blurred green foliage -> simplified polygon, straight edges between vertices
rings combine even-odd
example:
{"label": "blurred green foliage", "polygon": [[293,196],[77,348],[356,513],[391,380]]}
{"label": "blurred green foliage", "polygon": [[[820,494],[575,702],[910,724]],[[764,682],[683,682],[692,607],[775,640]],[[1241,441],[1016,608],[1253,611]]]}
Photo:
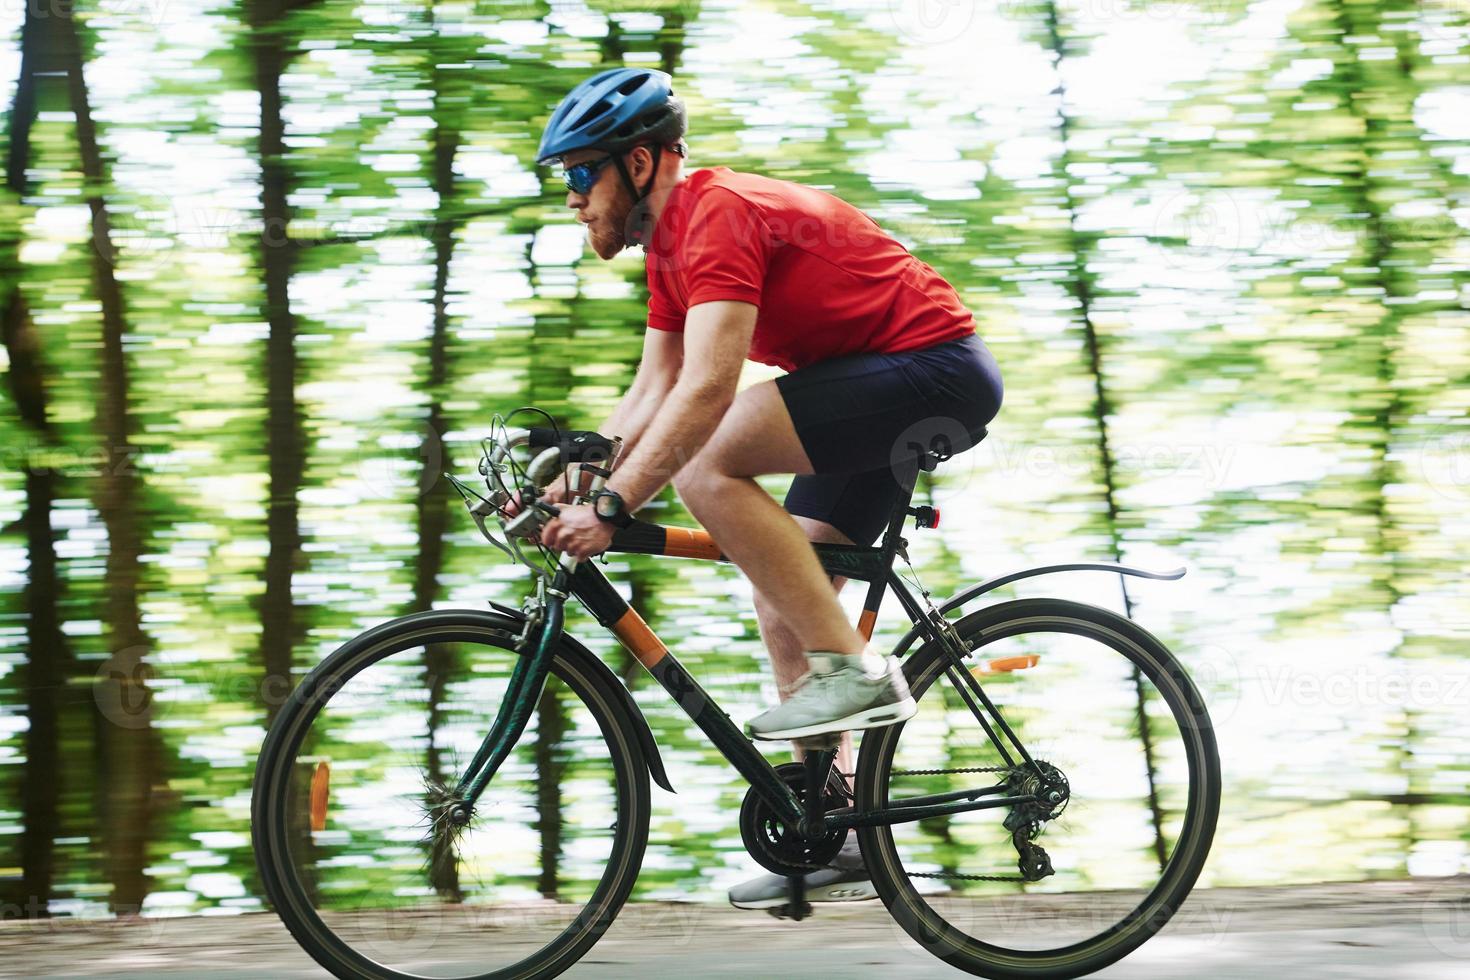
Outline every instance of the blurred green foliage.
{"label": "blurred green foliage", "polygon": [[[268,714],[270,649],[300,674],[346,638],[390,615],[432,605],[518,604],[526,579],[482,545],[436,472],[470,472],[490,415],[532,403],[574,426],[597,426],[633,376],[646,296],[637,252],[603,265],[584,250],[555,178],[531,160],[542,123],[566,88],[604,64],[654,64],[671,71],[691,110],[691,166],[725,165],[820,186],[860,206],[958,287],[1005,371],[1006,402],[984,447],[949,464],[920,491],[944,507],[943,535],[911,535],[917,573],[937,594],[1022,565],[1085,557],[1192,568],[1185,581],[1128,586],[1132,613],[1183,656],[1211,698],[1226,760],[1227,802],[1209,883],[1257,883],[1466,871],[1467,700],[1461,650],[1470,630],[1470,589],[1463,574],[1470,481],[1470,318],[1467,311],[1470,33],[1463,3],[1078,1],[943,5],[938,21],[908,3],[478,3],[80,2],[75,19],[104,174],[88,181],[52,5],[0,10],[0,83],[7,148],[23,110],[22,55],[62,72],[40,80],[23,159],[0,196],[0,306],[35,339],[36,369],[17,377],[18,327],[6,333],[0,447],[0,898],[10,916],[42,880],[51,911],[255,909],[248,831],[249,777]],[[632,681],[680,794],[659,796],[640,897],[710,897],[748,870],[733,822],[741,791],[691,726],[584,615],[571,626]],[[609,568],[658,631],[736,718],[771,692],[746,585],[735,570],[656,559],[616,559]],[[135,490],[137,622],[118,622],[107,520],[109,485]],[[141,630],[147,713],[119,713],[106,684],[128,630]],[[1048,593],[1121,607],[1116,579],[1079,575],[1027,581],[1006,595]],[[99,282],[112,278],[121,296],[125,374],[106,372]],[[133,454],[124,461],[99,412],[99,391],[124,383]],[[262,85],[278,85],[281,151],[261,160]],[[128,730],[147,764],[104,774],[105,748]],[[294,439],[299,474],[271,471],[270,425]],[[35,526],[51,528],[56,580],[38,589]],[[46,426],[26,412],[20,382],[42,381]],[[117,837],[141,841],[129,869],[103,855]],[[87,198],[106,208],[111,233],[99,238]],[[261,196],[273,173],[284,183],[277,212]],[[659,519],[689,521],[668,491]],[[56,725],[32,725],[49,702]],[[35,643],[48,615],[60,631]]]}

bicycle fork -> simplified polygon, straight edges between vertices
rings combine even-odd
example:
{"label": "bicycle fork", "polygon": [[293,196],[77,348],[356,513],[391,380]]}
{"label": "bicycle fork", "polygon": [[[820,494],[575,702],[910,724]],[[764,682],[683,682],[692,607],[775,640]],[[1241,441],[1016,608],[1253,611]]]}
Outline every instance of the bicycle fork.
{"label": "bicycle fork", "polygon": [[[447,814],[450,823],[461,827],[468,824],[478,798],[520,739],[542,694],[564,623],[567,573],[561,568],[549,587],[544,579],[538,579],[538,589],[534,600],[529,600],[525,628],[517,643],[518,656],[494,723],[455,788]],[[533,643],[534,647],[528,651],[524,647]]]}

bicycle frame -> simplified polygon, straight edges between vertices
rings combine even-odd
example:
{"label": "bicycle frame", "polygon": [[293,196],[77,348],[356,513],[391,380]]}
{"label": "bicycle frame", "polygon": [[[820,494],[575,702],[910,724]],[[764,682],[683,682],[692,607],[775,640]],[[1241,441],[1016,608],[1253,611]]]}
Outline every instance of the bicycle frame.
{"label": "bicycle frame", "polygon": [[[462,819],[467,820],[474,803],[523,732],[548,671],[563,620],[563,605],[570,595],[580,600],[602,626],[613,633],[668,693],[728,761],[782,820],[810,837],[861,826],[885,825],[1036,801],[1036,794],[1008,795],[1006,783],[904,800],[900,805],[859,813],[850,808],[810,813],[745,734],[698,683],[593,563],[580,561],[569,570],[564,562],[545,591],[544,616],[534,647],[523,652],[495,722],[458,785]],[[948,643],[947,622],[927,614],[893,569],[894,558],[906,544],[901,534],[919,467],[932,471],[939,459],[928,455],[899,477],[905,484],[879,544],[873,547],[822,543],[813,544],[824,571],[870,583],[856,629],[866,638],[871,636],[883,594],[890,588],[920,634],[935,642]],[[728,561],[707,531],[638,521],[616,532],[608,553],[653,554],[704,560]],[[951,647],[951,676],[1007,764],[1015,765],[996,728],[1033,770],[1035,764],[961,660],[965,652]],[[817,786],[824,784],[834,753],[829,749],[807,754],[821,770]]]}

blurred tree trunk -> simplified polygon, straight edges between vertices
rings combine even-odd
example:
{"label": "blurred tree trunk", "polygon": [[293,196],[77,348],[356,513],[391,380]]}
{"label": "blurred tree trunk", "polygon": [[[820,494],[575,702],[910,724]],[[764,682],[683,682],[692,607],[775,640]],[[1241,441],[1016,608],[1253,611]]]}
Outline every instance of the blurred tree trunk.
{"label": "blurred tree trunk", "polygon": [[566,753],[560,747],[570,725],[560,694],[563,689],[559,682],[552,682],[544,689],[537,705],[537,734],[534,753],[537,778],[536,797],[536,828],[540,834],[540,858],[537,890],[543,897],[555,900],[559,893],[559,869],[563,851],[564,825],[562,782],[566,766]]}
{"label": "blurred tree trunk", "polygon": [[261,175],[261,232],[259,253],[265,293],[262,314],[268,325],[265,359],[267,417],[266,450],[268,458],[267,555],[264,592],[260,602],[262,685],[260,689],[268,722],[275,717],[290,690],[293,649],[301,633],[292,595],[293,576],[301,554],[298,499],[304,468],[305,440],[296,394],[298,360],[295,346],[296,321],[290,306],[289,289],[296,258],[289,235],[290,209],[287,199],[291,188],[284,139],[281,80],[291,57],[284,20],[294,5],[286,0],[249,0],[246,6],[255,79],[260,99],[260,117],[257,146]]}
{"label": "blurred tree trunk", "polygon": [[109,539],[105,575],[105,634],[112,654],[103,676],[98,677],[94,691],[101,711],[96,715],[101,803],[98,824],[108,879],[112,886],[110,908],[120,914],[139,912],[148,890],[147,849],[153,816],[155,784],[160,777],[160,750],[152,724],[147,637],[142,627],[139,600],[143,539],[140,502],[144,489],[136,463],[135,426],[129,407],[129,372],[124,346],[126,311],[122,288],[115,274],[110,217],[104,196],[110,181],[99,145],[84,72],[85,58],[69,0],[57,0],[52,19],[64,68],[93,234],[92,264],[102,326],[97,423],[106,448],[105,461],[96,483],[96,502]]}
{"label": "blurred tree trunk", "polygon": [[[536,828],[540,836],[538,890],[544,897],[553,899],[557,897],[564,822],[561,778],[563,767],[557,764],[556,747],[568,727],[562,698],[563,684],[550,677],[535,708],[536,732],[532,753],[537,779],[536,802]],[[561,424],[566,422],[568,405],[575,382],[568,359],[573,331],[573,316],[569,312],[537,317],[535,324],[535,342],[530,344],[527,371],[528,404],[546,410]],[[535,288],[537,277],[533,248],[536,230],[530,227],[525,249],[528,277]],[[544,351],[556,352],[550,357],[542,357]]]}
{"label": "blurred tree trunk", "polygon": [[[431,236],[434,258],[433,306],[426,386],[429,393],[429,406],[419,453],[423,464],[417,488],[416,519],[419,547],[419,559],[415,575],[414,604],[419,611],[430,608],[437,594],[444,558],[444,537],[448,524],[449,487],[442,477],[443,458],[442,437],[446,425],[443,404],[448,374],[448,324],[447,297],[456,225],[451,216],[455,201],[453,165],[461,133],[438,123],[434,132],[432,184],[439,198]],[[441,99],[440,72],[435,70],[436,120]]]}
{"label": "blurred tree trunk", "polygon": [[[5,173],[7,190],[18,198],[23,194],[26,184],[26,173],[30,156],[30,133],[36,116],[38,101],[37,76],[53,74],[59,66],[54,31],[36,7],[28,4],[20,35],[21,63],[7,128],[9,142],[7,148]],[[5,271],[15,269],[17,274],[10,281],[15,287],[19,285],[18,267],[11,265]],[[15,241],[5,244],[18,246],[18,229]],[[8,251],[7,261],[14,257]]]}
{"label": "blurred tree trunk", "polygon": [[[1073,121],[1068,108],[1063,64],[1068,52],[1056,0],[1047,0],[1044,6],[1045,32],[1056,78],[1057,124],[1060,158],[1055,176],[1067,217],[1066,252],[1073,257],[1073,266],[1065,283],[1076,305],[1076,319],[1083,333],[1094,392],[1093,413],[1097,428],[1097,447],[1102,481],[1106,528],[1114,561],[1122,562],[1122,547],[1114,456],[1108,428],[1112,407],[1104,377],[1103,346],[1093,315],[1095,299],[1090,264],[1097,236],[1078,227],[1078,207],[1071,184],[1074,159],[1070,150]],[[1154,831],[1153,850],[1162,869],[1168,856],[1163,827],[1164,818],[1157,790],[1157,767],[1151,723],[1146,708],[1146,690],[1136,666],[1131,674],[1136,698],[1134,723],[1143,748],[1148,781],[1148,799]],[[1133,605],[1124,576],[1118,576],[1125,615],[1132,619]]]}
{"label": "blurred tree trunk", "polygon": [[[446,74],[440,67],[440,37],[436,34],[427,41],[432,79],[434,124],[430,181],[438,199],[431,233],[434,261],[431,333],[426,384],[429,395],[429,408],[419,452],[423,466],[417,487],[416,518],[419,552],[416,566],[413,605],[415,611],[430,610],[437,595],[445,556],[445,534],[448,523],[449,488],[441,473],[444,460],[442,437],[446,427],[443,405],[448,375],[448,326],[447,295],[454,247],[456,196],[453,166],[462,134],[449,120],[458,118],[459,107],[446,106]],[[444,774],[437,735],[442,723],[449,674],[454,667],[452,648],[437,644],[426,647],[424,664],[429,700],[426,763],[431,786],[452,786],[460,773]],[[431,864],[435,892],[457,902],[463,899],[457,861],[436,861]],[[428,16],[433,22],[432,4]]]}
{"label": "blurred tree trunk", "polygon": [[[7,290],[0,298],[0,326],[8,362],[7,377],[19,418],[27,433],[23,451],[24,505],[18,524],[25,534],[28,559],[27,583],[21,598],[26,614],[26,661],[18,679],[25,706],[24,764],[20,776],[19,878],[0,877],[0,904],[26,918],[45,916],[53,889],[55,842],[63,767],[61,763],[61,696],[72,662],[61,628],[58,604],[61,586],[51,512],[56,493],[56,473],[37,457],[57,443],[50,421],[39,335],[30,319],[22,292],[19,256],[21,233],[19,218],[0,227],[0,267]],[[36,75],[56,70],[54,34],[28,5],[21,35],[21,67],[7,128],[10,135],[5,170],[6,193],[18,207],[24,199],[30,151],[30,131],[38,107]]]}
{"label": "blurred tree trunk", "polygon": [[[58,828],[60,787],[65,773],[61,758],[61,698],[72,662],[60,624],[58,605],[61,584],[52,521],[57,476],[34,451],[57,445],[49,419],[39,337],[30,319],[17,281],[6,300],[1,325],[9,366],[7,375],[18,412],[30,438],[25,449],[25,503],[19,523],[25,533],[28,558],[27,584],[21,596],[26,615],[26,662],[19,679],[25,702],[24,766],[20,778],[20,879],[1,879],[0,905],[17,909],[23,918],[46,916],[54,878],[54,841]],[[13,250],[5,247],[3,261],[8,261]],[[25,155],[19,156],[23,172]]]}

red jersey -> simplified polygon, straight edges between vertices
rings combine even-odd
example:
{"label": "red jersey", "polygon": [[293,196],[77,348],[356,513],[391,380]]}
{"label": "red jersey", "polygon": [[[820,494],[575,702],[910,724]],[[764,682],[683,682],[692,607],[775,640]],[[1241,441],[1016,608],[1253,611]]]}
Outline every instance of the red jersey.
{"label": "red jersey", "polygon": [[952,286],[931,267],[915,257],[860,210],[830,194],[795,183],[716,167],[694,172],[672,190],[646,252],[650,328],[682,333],[688,308],[717,299],[743,301],[760,307],[748,358],[789,371],[841,355],[860,352],[894,353],[927,347],[974,333],[976,323]]}

